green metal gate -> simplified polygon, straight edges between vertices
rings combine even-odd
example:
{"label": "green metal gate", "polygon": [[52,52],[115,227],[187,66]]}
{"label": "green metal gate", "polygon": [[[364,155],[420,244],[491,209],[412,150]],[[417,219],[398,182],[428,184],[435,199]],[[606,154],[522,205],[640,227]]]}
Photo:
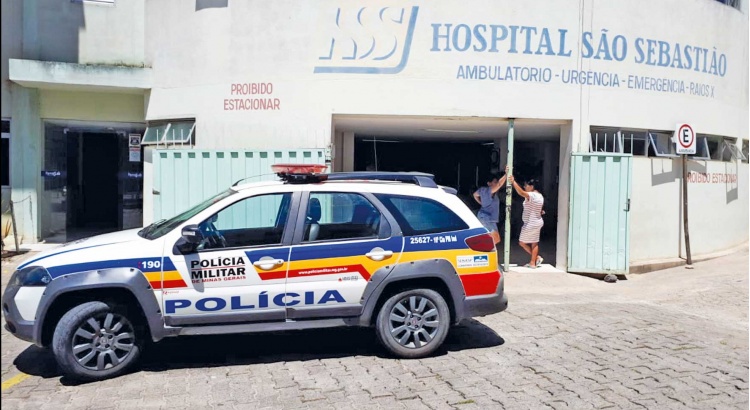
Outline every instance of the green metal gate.
{"label": "green metal gate", "polygon": [[569,238],[568,243],[568,272],[626,274],[629,270],[629,225],[632,166],[632,156],[628,154],[606,153],[572,153]]}
{"label": "green metal gate", "polygon": [[238,180],[250,177],[246,182],[254,182],[277,179],[271,170],[271,164],[280,163],[325,164],[325,149],[317,149],[253,151],[245,150],[225,150],[163,149],[154,151],[153,160],[154,172],[153,187],[154,221],[171,217],[212,196],[228,188]]}

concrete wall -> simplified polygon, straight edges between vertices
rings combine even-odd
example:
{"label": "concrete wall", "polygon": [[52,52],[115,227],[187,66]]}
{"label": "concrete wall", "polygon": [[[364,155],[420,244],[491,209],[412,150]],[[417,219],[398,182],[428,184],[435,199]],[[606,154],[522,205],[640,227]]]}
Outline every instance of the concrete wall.
{"label": "concrete wall", "polygon": [[[748,19],[746,14],[712,0],[679,0],[583,3],[573,0],[542,0],[521,8],[512,0],[472,2],[470,7],[458,0],[435,3],[387,3],[404,8],[406,20],[418,6],[409,55],[400,72],[384,73],[389,67],[397,67],[407,37],[401,25],[382,23],[364,13],[365,28],[357,27],[356,16],[362,5],[332,0],[303,4],[287,0],[228,2],[226,7],[197,9],[194,3],[175,0],[147,3],[147,61],[154,66],[155,78],[147,118],[152,119],[190,115],[198,118],[198,132],[211,138],[200,138],[200,147],[265,146],[267,140],[285,147],[325,146],[331,140],[331,114],[470,116],[567,119],[575,121],[573,149],[584,143],[590,124],[670,130],[687,116],[699,132],[747,138]],[[657,65],[661,44],[684,51],[685,44],[708,53],[709,65],[712,54],[726,63],[715,75],[704,71]],[[550,70],[549,82],[518,78],[501,80],[462,79],[461,67],[500,67],[504,77],[508,66]],[[534,27],[529,54],[525,54],[526,32],[518,32],[514,48],[509,36],[498,43],[497,52],[490,52],[490,31],[485,32],[485,45],[473,35],[467,51],[457,51],[456,46],[462,47],[469,31],[482,24],[486,31],[493,25]],[[279,98],[280,110],[226,110],[225,99]],[[629,77],[676,81],[686,87],[684,92],[667,92],[629,88]],[[574,69],[619,79],[619,84],[582,85],[564,81]],[[273,93],[266,95],[232,95],[234,83],[272,83]],[[353,70],[373,66],[381,73],[314,73],[319,65]],[[626,45],[622,61],[596,51]],[[386,54],[395,36],[399,41],[395,55],[382,61],[372,57]],[[713,92],[712,96],[691,95],[691,83]],[[544,27],[550,35],[550,50],[540,46]],[[648,52],[648,40],[654,40],[653,65],[647,64]],[[355,40],[359,46],[357,58],[350,60]],[[565,46],[560,50],[560,30],[565,30]],[[372,54],[362,57],[372,46],[372,37],[377,39]],[[330,53],[332,39],[335,43],[331,60],[325,60]],[[158,24],[165,21],[178,21],[182,24]],[[467,30],[453,34],[464,23]],[[606,34],[608,46],[599,45]],[[340,29],[335,23],[340,8]]]}
{"label": "concrete wall", "polygon": [[144,64],[145,46],[144,38],[145,34],[144,22],[145,0],[118,1],[113,4],[86,2],[47,0],[25,0],[23,5],[24,37],[24,59],[91,64],[111,64],[140,65]]}
{"label": "concrete wall", "polygon": [[3,190],[2,198],[5,203],[10,195],[14,201],[23,201],[16,206],[19,234],[26,242],[35,242],[39,232],[38,192],[41,187],[39,175],[41,163],[40,149],[42,145],[41,115],[56,118],[142,122],[144,117],[143,96],[118,96],[107,94],[87,96],[76,93],[44,92],[19,86],[9,81],[9,59],[20,59],[92,64],[143,66],[145,53],[145,0],[118,1],[113,5],[84,2],[49,0],[3,0],[1,8],[0,89],[2,117],[11,119],[12,194]]}
{"label": "concrete wall", "polygon": [[563,270],[567,265],[568,243],[570,213],[570,183],[571,175],[570,170],[572,146],[575,136],[575,120],[573,123],[564,125],[560,127],[560,135],[559,166],[560,171],[559,176],[557,233],[557,254],[556,256],[557,266]]}
{"label": "concrete wall", "polygon": [[9,80],[8,60],[11,58],[20,58],[22,54],[22,37],[20,34],[22,31],[22,0],[5,0],[1,2],[2,8],[0,15],[1,22],[0,27],[0,91],[1,99],[0,104],[1,116],[8,119],[11,115],[11,88]]}
{"label": "concrete wall", "polygon": [[12,162],[11,167],[11,200],[15,202],[16,222],[18,226],[18,233],[22,241],[29,242],[36,242],[40,232],[39,222],[40,218],[38,200],[42,185],[40,176],[43,151],[42,146],[43,135],[40,115],[39,90],[13,85],[13,95],[11,131],[12,142],[10,146]]}
{"label": "concrete wall", "polygon": [[65,91],[49,90],[40,90],[40,114],[42,119],[60,119],[90,121],[132,122],[137,123],[143,122],[145,114],[143,96],[135,94]]}
{"label": "concrete wall", "polygon": [[[682,211],[682,175],[681,160],[675,159],[634,157],[631,211],[631,263],[636,263],[685,256]],[[691,250],[693,255],[708,254],[748,242],[748,164],[735,162],[699,161],[688,161],[688,171],[706,175],[689,177],[688,194],[688,209]],[[729,181],[725,181],[721,175],[729,175]]]}
{"label": "concrete wall", "polygon": [[[4,119],[12,119],[13,101],[12,84],[9,80],[9,59],[22,57],[22,11],[23,7],[22,0],[5,0],[0,3],[0,116]],[[11,197],[11,189],[3,187],[0,196],[0,209],[5,212]],[[20,138],[15,138],[11,129],[11,151],[15,145],[20,145]],[[3,215],[3,230],[7,222],[6,215]],[[4,242],[9,245],[13,244],[12,237],[10,242]]]}

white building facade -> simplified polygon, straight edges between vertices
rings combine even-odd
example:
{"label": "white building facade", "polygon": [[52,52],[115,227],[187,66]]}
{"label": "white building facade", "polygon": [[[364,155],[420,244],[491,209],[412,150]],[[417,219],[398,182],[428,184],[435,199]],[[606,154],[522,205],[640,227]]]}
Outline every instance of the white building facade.
{"label": "white building facade", "polygon": [[[319,2],[206,0],[121,1],[15,0],[2,3],[2,109],[9,162],[2,206],[13,199],[20,238],[25,242],[69,240],[74,229],[80,233],[129,228],[154,221],[159,170],[154,167],[154,154],[165,149],[204,152],[261,152],[322,151],[332,170],[408,170],[434,172],[442,184],[454,186],[465,196],[482,183],[482,176],[505,166],[510,119],[514,120],[514,163],[523,177],[540,179],[547,202],[545,223],[555,265],[567,268],[570,246],[577,241],[570,206],[576,206],[570,167],[576,154],[592,152],[622,154],[631,157],[627,211],[630,267],[684,257],[681,202],[682,164],[670,139],[678,124],[689,123],[697,134],[698,152],[688,160],[690,234],[693,255],[707,255],[745,244],[748,239],[748,3],[709,0],[609,1],[542,0],[526,6],[514,1],[407,1]],[[139,136],[143,145],[131,146],[130,136]]]}

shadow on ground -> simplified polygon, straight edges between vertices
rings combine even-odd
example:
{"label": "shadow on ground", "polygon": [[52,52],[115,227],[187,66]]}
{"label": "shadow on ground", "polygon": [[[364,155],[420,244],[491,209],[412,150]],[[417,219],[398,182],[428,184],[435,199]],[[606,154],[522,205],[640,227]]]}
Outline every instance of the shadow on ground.
{"label": "shadow on ground", "polygon": [[[0,253],[0,257],[3,261],[4,260],[12,258],[16,256],[23,255],[29,252],[28,250],[22,250],[24,249],[16,251],[8,250],[2,250]],[[7,263],[11,263],[13,261],[7,261]]]}
{"label": "shadow on ground", "polygon": [[[374,356],[386,359],[392,358],[377,341],[374,330],[369,328],[336,328],[325,329],[254,334],[180,337],[164,340],[158,343],[147,345],[142,358],[140,369],[134,371],[158,372],[177,369],[228,366],[279,362],[302,361],[355,356]],[[445,355],[449,352],[498,346],[504,344],[505,340],[490,328],[473,319],[451,329],[444,343],[433,356]],[[15,359],[14,364],[21,372],[45,378],[61,377],[51,350],[30,346]],[[80,384],[63,376],[61,383],[65,385]]]}

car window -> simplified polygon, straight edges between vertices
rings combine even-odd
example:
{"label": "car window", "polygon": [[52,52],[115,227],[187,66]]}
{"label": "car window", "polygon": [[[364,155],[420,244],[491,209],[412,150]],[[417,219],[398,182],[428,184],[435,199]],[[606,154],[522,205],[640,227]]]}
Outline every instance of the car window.
{"label": "car window", "polygon": [[225,208],[199,224],[200,229],[203,233],[204,239],[203,243],[199,246],[199,250],[223,248],[230,248],[280,244],[288,216],[291,199],[291,193],[281,193],[255,196],[243,199]]}
{"label": "car window", "polygon": [[309,198],[305,222],[305,234],[303,240],[307,242],[327,240],[354,239],[377,237],[380,229],[381,215],[375,206],[362,195],[353,193],[332,193],[328,192],[322,193],[312,192]]}
{"label": "car window", "polygon": [[156,222],[146,227],[138,232],[139,235],[147,239],[154,239],[159,238],[212,205],[238,192],[230,189],[220,193],[215,196],[208,199],[180,214],[170,219],[167,219]]}
{"label": "car window", "polygon": [[448,208],[436,201],[430,199],[424,198],[382,194],[376,194],[376,196],[394,216],[401,227],[402,231],[405,236],[419,235],[468,229],[468,225],[458,216]]}

